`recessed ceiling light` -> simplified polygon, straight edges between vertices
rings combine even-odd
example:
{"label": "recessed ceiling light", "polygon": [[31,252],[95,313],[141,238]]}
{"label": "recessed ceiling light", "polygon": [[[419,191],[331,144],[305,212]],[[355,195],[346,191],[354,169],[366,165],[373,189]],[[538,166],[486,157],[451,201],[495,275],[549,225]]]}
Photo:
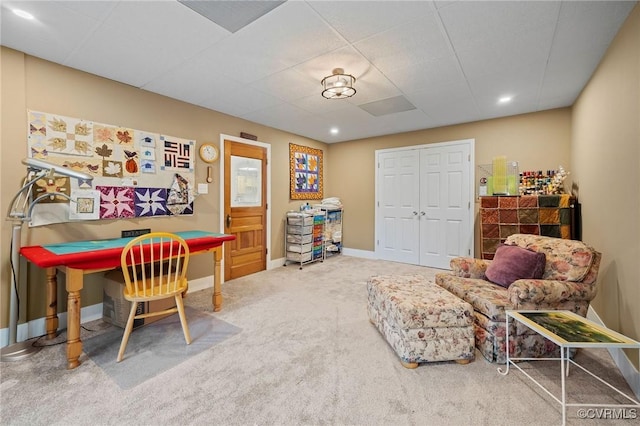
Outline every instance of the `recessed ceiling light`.
{"label": "recessed ceiling light", "polygon": [[512,100],[512,96],[503,96],[498,99],[498,103],[502,103],[501,104],[510,102]]}
{"label": "recessed ceiling light", "polygon": [[333,135],[337,135],[339,133],[339,129],[334,127],[330,129],[330,133]]}
{"label": "recessed ceiling light", "polygon": [[12,9],[13,13],[18,16],[25,19],[32,20],[34,19],[34,16],[32,14],[20,9]]}

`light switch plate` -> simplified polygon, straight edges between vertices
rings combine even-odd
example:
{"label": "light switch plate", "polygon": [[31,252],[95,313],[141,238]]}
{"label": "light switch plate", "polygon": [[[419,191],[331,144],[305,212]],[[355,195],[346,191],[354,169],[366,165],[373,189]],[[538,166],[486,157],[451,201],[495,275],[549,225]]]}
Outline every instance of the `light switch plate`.
{"label": "light switch plate", "polygon": [[200,194],[207,194],[208,192],[208,184],[204,183],[198,183],[198,187],[197,192]]}

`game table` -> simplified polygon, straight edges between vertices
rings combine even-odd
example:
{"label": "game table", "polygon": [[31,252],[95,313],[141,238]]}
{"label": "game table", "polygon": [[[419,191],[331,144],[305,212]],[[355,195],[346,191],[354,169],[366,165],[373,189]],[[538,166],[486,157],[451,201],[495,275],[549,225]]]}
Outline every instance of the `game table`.
{"label": "game table", "polygon": [[[57,285],[56,270],[66,273],[67,307],[67,369],[73,369],[80,365],[79,358],[82,352],[82,342],[80,338],[81,310],[80,292],[83,287],[83,276],[88,274],[116,269],[121,266],[121,254],[124,246],[134,238],[118,238],[112,239],[79,241],[39,246],[29,246],[20,248],[20,254],[32,263],[46,271],[46,289],[47,307],[46,320],[47,338],[54,338],[58,327],[57,304]],[[175,232],[186,241],[191,255],[202,254],[212,252],[214,256],[214,277],[212,302],[214,311],[219,311],[222,306],[221,279],[222,243],[236,239],[234,235],[215,233],[202,231]]]}

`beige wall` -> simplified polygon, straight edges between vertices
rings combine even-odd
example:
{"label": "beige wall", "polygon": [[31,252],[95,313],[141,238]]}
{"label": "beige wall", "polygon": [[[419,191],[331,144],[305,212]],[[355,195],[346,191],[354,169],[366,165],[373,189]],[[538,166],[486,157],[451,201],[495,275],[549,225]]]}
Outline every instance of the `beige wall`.
{"label": "beige wall", "polygon": [[[20,186],[25,173],[21,160],[26,156],[26,110],[31,109],[157,132],[195,140],[199,143],[209,141],[219,145],[220,134],[239,136],[241,131],[257,135],[260,141],[270,144],[272,152],[272,201],[271,206],[273,238],[271,248],[272,258],[282,258],[282,218],[287,210],[299,208],[300,202],[289,202],[288,146],[293,143],[326,150],[325,144],[188,104],[36,58],[3,47],[0,52],[2,89],[0,183],[1,187],[0,206],[3,216],[8,211],[10,200]],[[125,220],[116,220],[61,224],[35,228],[23,227],[23,246],[64,241],[118,237],[123,229],[149,228],[156,230],[178,231],[196,229],[219,232],[219,191],[218,178],[219,166],[217,162],[214,167],[215,183],[209,186],[209,194],[195,198],[195,216]],[[9,268],[11,224],[1,217],[0,254],[2,315],[1,326],[7,328],[10,272]],[[30,302],[28,307],[21,306],[20,323],[28,319],[41,318],[44,314],[44,300],[42,296],[42,273],[36,268],[29,268],[29,297],[23,293],[20,300]],[[86,277],[87,285],[82,294],[83,307],[101,302],[102,292],[99,275]],[[195,256],[190,266],[191,279],[203,277],[211,274],[210,260],[205,256]],[[204,182],[206,174],[202,162],[196,162],[197,182]],[[59,310],[66,311],[64,288],[59,285]]]}
{"label": "beige wall", "polygon": [[[536,113],[509,117],[388,136],[372,138],[329,145],[328,149],[332,167],[331,176],[333,182],[343,182],[338,186],[331,186],[332,196],[341,197],[345,206],[343,233],[345,247],[370,251],[374,251],[375,187],[375,150],[466,139],[475,139],[475,164],[491,164],[493,157],[505,154],[510,161],[518,161],[521,170],[538,170],[557,169],[560,164],[568,170],[570,161],[571,115],[570,108],[564,108]],[[479,240],[476,228],[476,247]],[[567,180],[566,185],[568,189],[571,182]]]}
{"label": "beige wall", "polygon": [[[640,100],[640,6],[636,6],[608,50],[600,65],[573,108],[572,162],[571,167],[583,206],[583,237],[603,253],[603,257],[599,280],[599,293],[592,306],[607,325],[636,340],[640,340]],[[640,357],[638,349],[627,353],[637,369],[640,369]]]}

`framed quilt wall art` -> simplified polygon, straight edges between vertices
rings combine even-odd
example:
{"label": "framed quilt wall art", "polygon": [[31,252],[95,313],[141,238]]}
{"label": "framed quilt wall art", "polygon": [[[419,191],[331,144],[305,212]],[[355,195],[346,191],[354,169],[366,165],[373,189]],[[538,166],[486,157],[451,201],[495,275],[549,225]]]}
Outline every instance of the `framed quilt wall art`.
{"label": "framed quilt wall art", "polygon": [[319,149],[315,149],[290,143],[289,145],[290,163],[290,199],[295,200],[319,200],[323,199],[323,151]]}

